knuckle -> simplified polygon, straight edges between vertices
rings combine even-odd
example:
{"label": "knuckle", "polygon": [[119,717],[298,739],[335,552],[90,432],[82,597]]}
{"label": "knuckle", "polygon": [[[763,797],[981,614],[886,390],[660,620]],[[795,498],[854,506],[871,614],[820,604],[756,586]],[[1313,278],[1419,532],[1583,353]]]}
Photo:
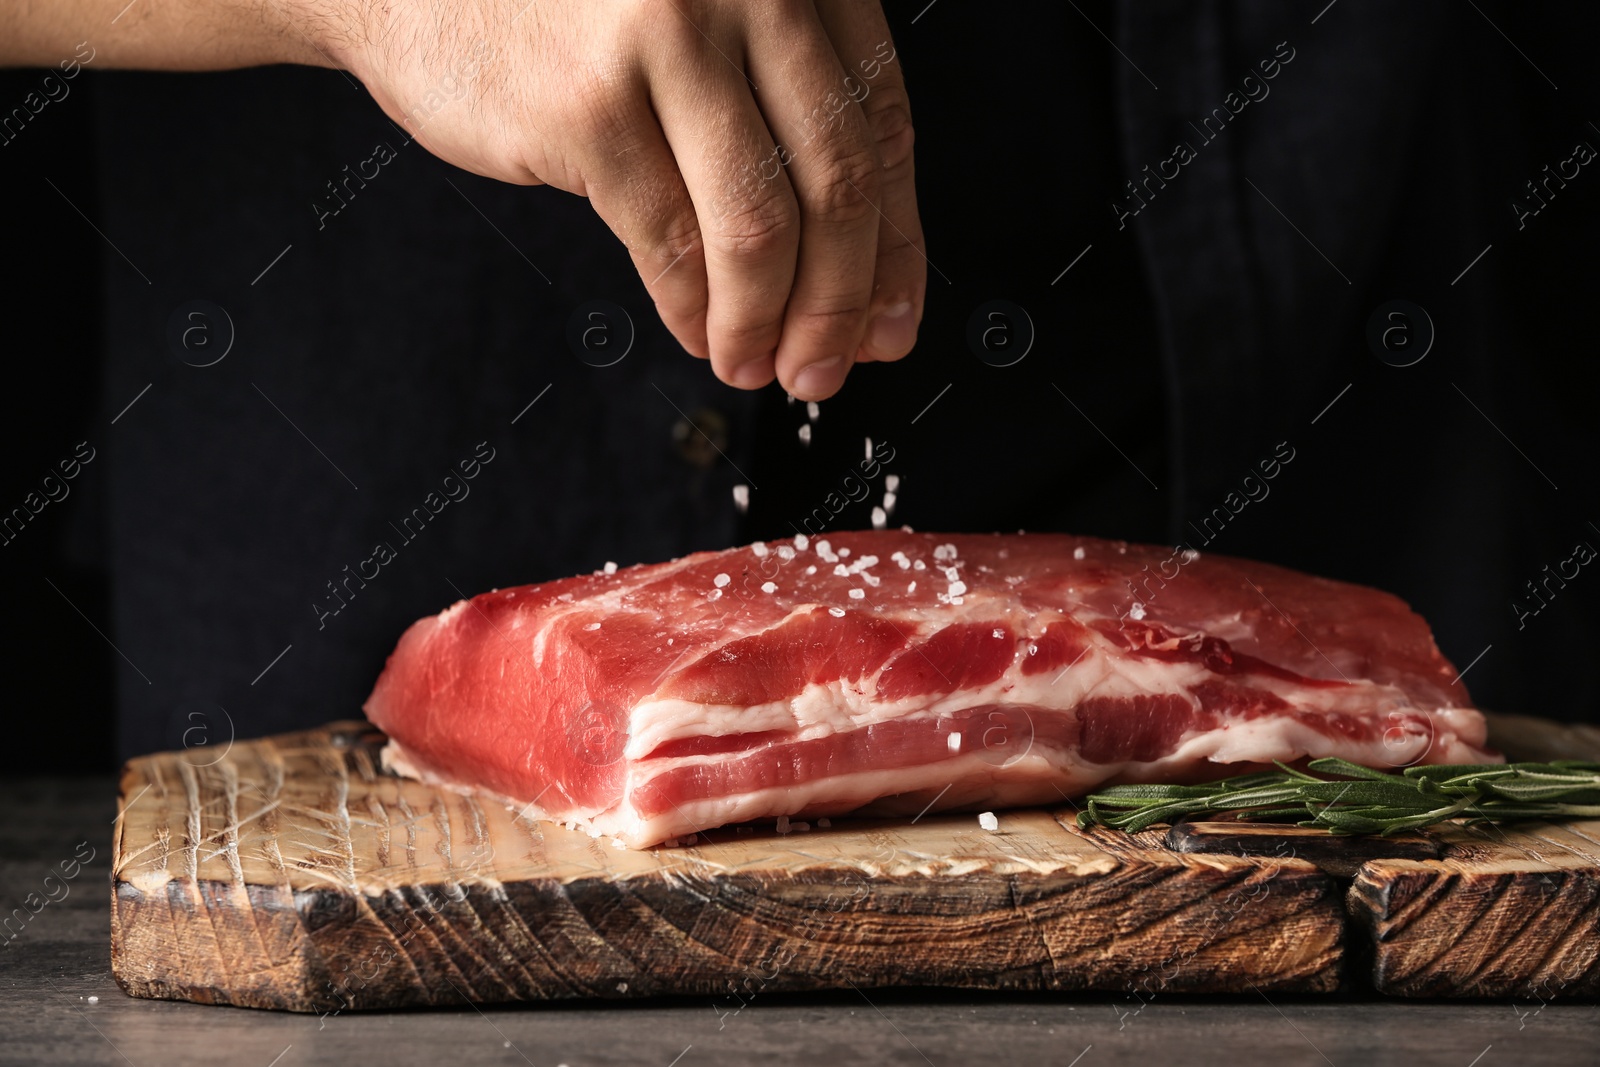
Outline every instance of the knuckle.
{"label": "knuckle", "polygon": [[727,254],[740,259],[760,258],[786,249],[796,241],[799,219],[796,207],[787,195],[768,194],[743,199],[727,210],[722,218],[716,235],[719,246]]}
{"label": "knuckle", "polygon": [[884,169],[892,169],[911,160],[914,143],[914,128],[908,103],[903,90],[885,90],[886,99],[868,113],[868,120]]}
{"label": "knuckle", "polygon": [[826,222],[849,223],[858,222],[874,214],[880,183],[879,162],[874,151],[864,146],[842,154],[819,169],[814,181],[810,183],[803,197],[808,214]]}

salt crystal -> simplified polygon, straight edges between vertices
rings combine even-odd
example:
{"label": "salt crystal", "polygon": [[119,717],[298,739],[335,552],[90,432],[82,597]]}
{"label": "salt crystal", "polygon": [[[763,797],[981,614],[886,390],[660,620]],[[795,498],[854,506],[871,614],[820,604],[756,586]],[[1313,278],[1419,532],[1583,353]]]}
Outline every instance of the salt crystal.
{"label": "salt crystal", "polygon": [[843,577],[847,577],[850,573],[849,568],[844,563],[839,563],[834,568],[832,573],[836,576]]}
{"label": "salt crystal", "polygon": [[817,567],[814,565],[809,565],[806,569],[805,573],[808,575],[814,575],[817,571]]}
{"label": "salt crystal", "polygon": [[602,624],[599,622],[592,622],[587,624],[582,628],[586,631],[596,631],[601,629]]}
{"label": "salt crystal", "polygon": [[798,533],[793,540],[794,547],[798,551],[805,551],[808,547],[810,542],[808,537],[802,533]]}
{"label": "salt crystal", "polygon": [[863,573],[861,577],[869,587],[876,588],[881,584],[881,579],[869,573]]}
{"label": "salt crystal", "polygon": [[834,617],[842,617],[846,614],[843,609],[835,607],[830,607],[828,610],[830,615]]}
{"label": "salt crystal", "polygon": [[820,828],[827,828],[831,827],[831,820],[827,817],[820,817],[817,821],[817,826]]}
{"label": "salt crystal", "polygon": [[919,560],[914,561],[912,565],[914,569],[919,571],[927,569],[925,562],[919,559]]}
{"label": "salt crystal", "polygon": [[787,562],[794,559],[796,554],[794,549],[789,545],[785,544],[779,546],[777,550],[777,554],[780,560]]}
{"label": "salt crystal", "polygon": [[99,1002],[99,999],[97,995],[90,995],[87,999],[88,1003],[95,1004]]}
{"label": "salt crystal", "polygon": [[888,492],[896,492],[900,483],[900,476],[893,474],[889,474],[885,476],[885,487]]}
{"label": "salt crystal", "polygon": [[732,493],[734,502],[737,509],[741,514],[747,512],[749,504],[749,498],[750,486],[743,484],[732,486]]}
{"label": "salt crystal", "polygon": [[873,443],[870,437],[864,439],[865,445],[864,454],[864,458],[869,461],[873,459]]}
{"label": "salt crystal", "polygon": [[1080,561],[1086,558],[1086,551],[1084,547],[1080,546],[1073,550],[1073,558]]}
{"label": "salt crystal", "polygon": [[950,752],[960,752],[962,741],[962,735],[958,732],[954,732],[947,736],[947,746]]}
{"label": "salt crystal", "polygon": [[955,545],[950,543],[946,543],[936,547],[934,551],[934,556],[936,560],[951,560],[956,559],[958,555],[958,551]]}
{"label": "salt crystal", "polygon": [[676,848],[680,846],[677,838],[670,838],[662,843],[662,848]]}
{"label": "salt crystal", "polygon": [[767,581],[762,584],[761,588],[762,592],[770,595],[776,591],[777,587],[775,583],[771,581]]}
{"label": "salt crystal", "polygon": [[776,831],[780,834],[786,834],[790,832],[790,821],[788,816],[779,816],[776,821]]}
{"label": "salt crystal", "polygon": [[764,542],[757,542],[751,545],[751,549],[754,555],[758,558],[766,558],[770,555],[770,550]]}
{"label": "salt crystal", "polygon": [[944,574],[947,581],[955,582],[960,580],[960,572],[958,567],[946,567],[941,569]]}
{"label": "salt crystal", "polygon": [[949,597],[949,601],[952,605],[961,606],[964,602],[964,597],[957,595],[953,595]]}
{"label": "salt crystal", "polygon": [[852,599],[864,599],[866,594],[864,590],[859,588],[852,588],[847,595]]}
{"label": "salt crystal", "polygon": [[1145,606],[1139,602],[1134,602],[1128,611],[1128,616],[1137,621],[1145,618],[1146,614]]}
{"label": "salt crystal", "polygon": [[819,418],[820,412],[820,408],[818,403],[813,401],[806,404],[807,417],[810,422],[815,422]]}
{"label": "salt crystal", "polygon": [[606,575],[612,575],[617,572],[618,566],[615,562],[608,561],[604,564],[603,571]]}
{"label": "salt crystal", "polygon": [[967,591],[967,587],[965,583],[960,581],[954,581],[949,584],[948,590],[948,594],[952,599],[962,596]]}
{"label": "salt crystal", "polygon": [[627,982],[620,982],[615,986],[618,993],[626,993],[629,987]]}
{"label": "salt crystal", "polygon": [[889,491],[884,494],[883,507],[886,513],[892,513],[897,503],[897,495],[894,491]]}
{"label": "salt crystal", "polygon": [[1185,564],[1191,563],[1200,558],[1200,552],[1193,549],[1185,549],[1182,555],[1182,559]]}
{"label": "salt crystal", "polygon": [[786,392],[787,402],[790,407],[796,402],[797,398],[792,394]]}
{"label": "salt crystal", "polygon": [[907,591],[907,595],[915,593],[917,582],[914,580],[908,584]]}
{"label": "salt crystal", "polygon": [[731,580],[730,576],[726,573],[718,573],[714,579],[714,585],[718,588],[723,588],[730,584]]}
{"label": "salt crystal", "polygon": [[621,849],[626,849],[626,843],[620,839],[613,838],[611,842],[614,848]]}
{"label": "salt crystal", "polygon": [[852,566],[853,570],[858,571],[875,566],[879,561],[879,557],[870,554],[858,558]]}
{"label": "salt crystal", "polygon": [[896,563],[903,569],[908,568],[910,564],[908,559],[902,551],[897,550],[889,557],[891,561]]}
{"label": "salt crystal", "polygon": [[809,832],[810,828],[811,828],[809,822],[799,821],[791,824],[791,829],[796,832]]}
{"label": "salt crystal", "polygon": [[708,597],[708,599],[713,601],[720,598],[723,594],[722,589],[718,588],[712,590]]}
{"label": "salt crystal", "polygon": [[1038,651],[1038,646],[1036,643],[1030,642],[1027,647],[1027,655],[1032,656],[1037,655]]}
{"label": "salt crystal", "polygon": [[881,530],[886,528],[887,520],[887,513],[883,507],[876,506],[872,509],[871,516],[871,524],[874,529]]}
{"label": "salt crystal", "polygon": [[997,817],[991,812],[983,812],[978,817],[980,827],[989,832],[997,832],[999,825]]}
{"label": "salt crystal", "polygon": [[798,437],[802,444],[808,446],[812,437],[811,426],[809,423],[798,428]]}
{"label": "salt crystal", "polygon": [[841,547],[836,554],[841,558],[848,558],[851,554],[851,550],[847,547]]}
{"label": "salt crystal", "polygon": [[1004,630],[997,627],[992,632],[992,637],[996,639],[1003,639],[1005,635]]}

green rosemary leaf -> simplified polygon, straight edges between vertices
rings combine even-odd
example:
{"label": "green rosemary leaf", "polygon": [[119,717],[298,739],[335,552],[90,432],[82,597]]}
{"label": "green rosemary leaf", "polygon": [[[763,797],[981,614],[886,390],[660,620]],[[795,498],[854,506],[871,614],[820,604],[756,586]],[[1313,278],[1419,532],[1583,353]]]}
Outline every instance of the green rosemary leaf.
{"label": "green rosemary leaf", "polygon": [[1077,824],[1084,828],[1099,824],[1134,831],[1183,818],[1229,812],[1248,820],[1297,820],[1300,826],[1319,827],[1337,834],[1390,834],[1461,817],[1471,823],[1542,819],[1600,817],[1600,763],[1581,761],[1509,764],[1412,766],[1391,774],[1334,757],[1310,761],[1306,772],[1278,762],[1278,769],[1197,785],[1128,785],[1111,787],[1089,797]]}

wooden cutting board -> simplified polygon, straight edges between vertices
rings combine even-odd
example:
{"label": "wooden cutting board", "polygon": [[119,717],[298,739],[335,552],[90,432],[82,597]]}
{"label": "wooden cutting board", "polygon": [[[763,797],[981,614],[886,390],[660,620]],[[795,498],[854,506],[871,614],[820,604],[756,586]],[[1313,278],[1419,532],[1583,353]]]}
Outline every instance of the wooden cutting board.
{"label": "wooden cutting board", "polygon": [[1580,996],[1600,991],[1600,822],[1489,830],[1458,828],[1381,843],[1259,824],[1191,824],[1134,835],[1074,829],[1072,808],[1000,812],[998,833],[968,815],[885,821],[849,820],[780,835],[774,826],[721,828],[678,848],[632,851],[468,797],[381,772],[381,733],[355,722],[231,745],[226,754],[165,753],[132,760],[124,770],[114,838],[112,961],[115,978],[130,995],[310,1012],[563,998],[700,994],[730,1013],[766,991],[903,986],[1114,991],[1146,998],[1159,992],[1323,992],[1371,986],[1389,994],[1438,996]]}

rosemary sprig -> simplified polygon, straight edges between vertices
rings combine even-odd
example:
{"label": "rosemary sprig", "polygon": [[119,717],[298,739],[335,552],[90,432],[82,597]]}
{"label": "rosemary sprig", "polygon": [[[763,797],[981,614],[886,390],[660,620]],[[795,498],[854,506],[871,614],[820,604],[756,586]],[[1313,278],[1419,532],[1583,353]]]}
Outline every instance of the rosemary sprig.
{"label": "rosemary sprig", "polygon": [[1133,832],[1188,816],[1234,811],[1241,819],[1274,821],[1296,820],[1298,826],[1323,828],[1337,834],[1391,834],[1465,816],[1470,823],[1600,816],[1600,763],[1573,761],[1480,765],[1433,765],[1408,767],[1401,773],[1386,773],[1333,757],[1309,762],[1309,773],[1278,763],[1279,771],[1251,774],[1198,785],[1117,785],[1090,796],[1076,820],[1080,828],[1102,825]]}

